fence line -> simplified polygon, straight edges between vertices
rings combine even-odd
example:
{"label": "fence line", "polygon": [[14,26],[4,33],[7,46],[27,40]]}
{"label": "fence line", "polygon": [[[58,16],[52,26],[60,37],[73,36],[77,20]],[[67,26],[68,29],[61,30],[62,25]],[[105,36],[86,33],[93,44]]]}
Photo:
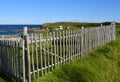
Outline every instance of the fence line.
{"label": "fence line", "polygon": [[74,61],[83,57],[88,53],[99,46],[102,46],[109,42],[113,40],[115,40],[115,23],[110,23],[112,24],[107,26],[103,26],[101,25],[100,27],[88,28],[84,29],[83,26],[81,29],[77,30],[69,30],[57,31],[42,33],[32,33],[28,34],[27,31],[27,27],[24,28],[23,34],[21,40],[9,40],[1,39],[0,42],[0,71],[5,72],[5,71],[10,74],[23,81],[24,82],[30,82],[35,79],[51,71],[57,66],[61,65],[62,64],[71,63],[69,62]]}
{"label": "fence line", "polygon": [[[83,57],[92,50],[97,48],[98,46],[102,46],[109,42],[113,40],[115,40],[115,27],[112,23],[111,25],[98,27],[94,28],[90,28],[86,29],[83,28],[78,30],[68,30],[64,31],[48,32],[44,34],[45,33],[31,33],[36,37],[38,37],[38,39],[38,40],[36,39],[31,41],[30,43],[34,49],[33,49],[32,53],[37,52],[39,52],[34,54],[35,57],[32,57],[30,58],[33,63],[31,63],[31,67],[34,67],[31,70],[31,75],[33,75],[34,79],[52,70],[57,66],[61,64],[70,63],[72,59],[73,60],[76,60],[81,58],[82,57]],[[40,46],[38,45],[39,46],[36,45],[40,43]],[[34,43],[36,46],[38,47],[34,47]],[[34,39],[33,36],[32,39]],[[39,37],[43,37],[41,38],[39,38]],[[31,56],[31,54],[29,55]],[[47,38],[44,38],[45,37]]]}
{"label": "fence line", "polygon": [[8,75],[9,74],[10,74],[20,79],[24,78],[22,76],[22,70],[23,72],[22,67],[23,62],[19,61],[22,59],[21,50],[21,43],[20,43],[17,41],[12,41],[4,40],[0,40],[0,71],[1,71]]}

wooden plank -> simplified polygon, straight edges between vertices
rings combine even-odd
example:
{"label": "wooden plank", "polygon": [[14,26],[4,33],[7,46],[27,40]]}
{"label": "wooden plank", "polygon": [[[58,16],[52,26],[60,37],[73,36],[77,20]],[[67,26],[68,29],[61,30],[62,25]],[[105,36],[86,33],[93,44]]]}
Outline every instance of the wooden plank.
{"label": "wooden plank", "polygon": [[104,32],[103,34],[103,30],[104,29],[100,28],[101,36],[101,45],[103,46],[104,39],[103,38]]}
{"label": "wooden plank", "polygon": [[43,51],[42,53],[42,47],[41,38],[42,34],[40,32],[39,36],[39,40],[40,44],[39,43],[40,51],[40,62],[41,68],[40,66],[41,72],[41,76],[43,76],[43,68],[42,70],[43,66],[43,55],[42,57],[43,53],[42,55]]}
{"label": "wooden plank", "polygon": [[[53,52],[53,48],[52,41],[52,36],[50,31],[50,52],[54,53]],[[53,64],[53,55],[51,55],[51,64],[52,66]],[[53,70],[53,66],[51,68],[51,70]]]}
{"label": "wooden plank", "polygon": [[39,77],[39,73],[38,68],[39,70],[38,58],[38,51],[37,38],[37,34],[35,34],[35,47],[36,57],[36,61],[37,69],[36,67],[37,71],[37,77]]}
{"label": "wooden plank", "polygon": [[63,54],[63,59],[64,57],[63,61],[64,61],[63,63],[65,64],[65,38],[64,39],[65,35],[64,31],[63,29],[62,36],[62,43],[63,49],[62,47]]}
{"label": "wooden plank", "polygon": [[20,79],[21,75],[21,65],[20,61],[21,63],[20,52],[20,42],[18,40],[18,49],[17,47],[18,51],[18,76]]}
{"label": "wooden plank", "polygon": [[[59,48],[60,52],[60,55],[58,56],[62,57],[62,49],[61,38],[62,34],[61,36],[61,31],[59,31],[59,38],[60,46],[59,44],[60,48],[59,46],[60,50]],[[60,59],[60,64],[62,64],[62,59]]]}
{"label": "wooden plank", "polygon": [[91,29],[89,29],[89,51],[91,51],[91,46],[92,48],[91,43]]}
{"label": "wooden plank", "polygon": [[86,28],[85,33],[85,39],[86,37],[85,44],[86,44],[85,49],[86,47],[85,51],[87,53],[85,53],[87,56],[88,52],[88,30]]}
{"label": "wooden plank", "polygon": [[[99,37],[98,42],[100,42],[100,38],[101,39],[101,44],[104,45],[104,27],[99,27],[98,29],[99,33]],[[100,37],[101,35],[101,38]],[[100,44],[100,43],[99,43],[99,44]]]}
{"label": "wooden plank", "polygon": [[85,27],[81,28],[81,57],[83,57],[84,53],[84,28]]}
{"label": "wooden plank", "polygon": [[2,48],[1,44],[2,44],[0,39],[0,53],[1,51],[0,60],[0,70],[1,68],[1,62],[2,64],[1,58],[2,52]]}
{"label": "wooden plank", "polygon": [[80,29],[78,30],[79,36],[79,60],[81,56],[81,34]]}
{"label": "wooden plank", "polygon": [[91,50],[95,49],[94,48],[94,30],[93,28],[91,34],[92,32],[92,49]]}
{"label": "wooden plank", "polygon": [[96,34],[95,41],[95,50],[97,47],[97,40],[98,38],[97,29],[96,27],[95,36]]}
{"label": "wooden plank", "polygon": [[[47,60],[48,72],[50,72],[50,66],[49,68],[50,62],[50,57],[49,59],[50,55],[49,53],[46,53],[47,57]],[[48,36],[48,32],[46,35],[46,45],[47,43],[46,47],[48,52],[50,52],[49,47],[49,45],[48,38],[49,40]]]}
{"label": "wooden plank", "polygon": [[15,46],[14,44],[15,48],[15,71],[16,69],[15,74],[16,78],[17,76],[18,71],[17,68],[17,64],[18,66],[17,59],[17,54],[18,56],[17,49],[17,41],[15,41]]}
{"label": "wooden plank", "polygon": [[[46,46],[45,50],[48,51],[48,42],[47,38],[48,40],[47,36],[48,37],[46,32],[45,38],[46,40],[45,45],[46,43],[45,48]],[[48,53],[46,52],[45,56],[46,54],[46,66],[48,66]],[[48,68],[50,67],[46,68],[46,74],[48,72]]]}
{"label": "wooden plank", "polygon": [[78,55],[79,57],[78,52],[78,47],[79,43],[78,42],[79,39],[78,34],[78,30],[76,30],[76,60],[78,60]]}
{"label": "wooden plank", "polygon": [[24,40],[20,40],[22,41],[22,63],[23,67],[22,65],[23,69],[23,82],[26,82],[25,69],[25,55],[24,48],[25,50],[24,44]]}
{"label": "wooden plank", "polygon": [[[56,54],[56,50],[55,37],[55,32],[53,32],[53,44],[54,48],[53,51],[54,49],[54,54],[57,55],[59,54]],[[56,63],[60,62],[58,61],[57,60],[57,56],[55,56],[55,62],[54,63],[56,68]]]}
{"label": "wooden plank", "polygon": [[[9,71],[9,51],[7,46],[6,49],[6,56],[7,64],[6,62],[7,66],[7,70]],[[8,45],[8,41],[6,41],[6,45]]]}
{"label": "wooden plank", "polygon": [[[10,58],[10,72],[12,72],[12,48],[9,47],[10,54],[9,52]],[[9,45],[11,45],[11,41],[9,41]],[[3,54],[3,51],[2,52]]]}
{"label": "wooden plank", "polygon": [[72,59],[74,54],[73,53],[73,43],[72,39],[73,41],[72,30],[68,30],[69,35],[68,33],[69,37],[68,42],[68,51],[69,49],[68,53],[69,57],[68,55],[69,62],[69,64]]}
{"label": "wooden plank", "polygon": [[67,55],[68,63],[70,63],[72,57],[71,52],[71,35],[70,30],[67,30],[67,38],[68,36],[67,41]]}
{"label": "wooden plank", "polygon": [[71,38],[73,52],[72,51],[72,56],[71,60],[75,60],[75,38],[74,31],[76,30],[73,30],[71,34],[72,40]]}
{"label": "wooden plank", "polygon": [[29,47],[30,49],[29,44],[29,36],[27,36],[27,50],[28,54],[27,52],[28,64],[28,82],[31,82],[31,76],[30,72],[31,72],[30,59],[30,52]]}
{"label": "wooden plank", "polygon": [[17,79],[19,75],[18,66],[18,41],[16,39],[16,75]]}
{"label": "wooden plank", "polygon": [[13,47],[14,49],[13,45],[13,41],[11,41],[12,49],[11,47],[12,50],[11,51],[12,55],[11,53],[12,61],[12,73],[14,76],[14,51]]}
{"label": "wooden plank", "polygon": [[16,67],[15,66],[16,62],[15,59],[16,61],[15,54],[15,41],[13,41],[13,63],[14,67],[13,65],[14,74],[16,77]]}
{"label": "wooden plank", "polygon": [[116,40],[116,29],[115,31],[116,27],[115,29],[116,25],[114,21],[112,28],[113,28],[113,35],[112,33],[113,37],[113,40]]}
{"label": "wooden plank", "polygon": [[65,34],[66,32],[65,37],[65,42],[66,46],[65,44],[66,51],[65,55],[66,53],[65,59],[67,64],[67,60],[66,60],[68,57],[68,40],[67,35],[68,37],[68,31],[66,29]]}
{"label": "wooden plank", "polygon": [[72,33],[73,37],[73,52],[74,50],[73,54],[74,52],[73,56],[73,60],[76,60],[75,56],[76,52],[76,48],[74,47],[76,47],[75,38],[76,37],[75,34],[75,30],[73,30],[73,35]]}
{"label": "wooden plank", "polygon": [[99,36],[100,32],[99,34],[99,29],[98,27],[97,36],[98,34],[97,42],[97,46],[99,46]]}
{"label": "wooden plank", "polygon": [[78,52],[78,47],[79,43],[78,42],[78,30],[76,30],[76,60],[78,60],[78,55],[79,57]]}
{"label": "wooden plank", "polygon": [[71,34],[69,29],[68,31],[68,36],[67,34],[68,38],[68,61],[70,64],[71,58],[72,58],[70,53],[71,51]]}
{"label": "wooden plank", "polygon": [[75,46],[74,49],[75,54],[74,52],[75,56],[74,54],[74,59],[77,60],[77,55],[76,57],[77,51],[76,45],[77,47],[76,41],[77,43],[76,39],[77,35],[76,37],[76,29],[74,32],[74,38],[75,40],[74,43],[75,41],[74,45]]}
{"label": "wooden plank", "polygon": [[33,75],[34,80],[36,78],[35,75],[35,71],[34,73],[35,68],[34,64],[35,66],[34,61],[34,51],[33,38],[33,32],[31,35],[31,39],[32,45],[31,43],[32,51],[32,59],[31,57],[32,61],[32,65]]}
{"label": "wooden plank", "polygon": [[86,28],[84,31],[84,57],[86,54]]}
{"label": "wooden plank", "polygon": [[[46,52],[44,50],[44,67],[46,68],[46,65],[47,67],[46,62],[47,62],[46,57]],[[45,46],[42,48],[46,50],[46,41],[44,41],[43,44]],[[45,75],[47,73],[47,69],[46,69],[45,70]]]}
{"label": "wooden plank", "polygon": [[78,51],[79,55],[78,53],[78,59],[80,59],[80,53],[81,55],[80,48],[80,30],[78,30]]}
{"label": "wooden plank", "polygon": [[[59,55],[59,33],[60,32],[56,31],[56,39],[55,43],[57,43],[53,46],[56,47],[56,55],[60,56]],[[59,58],[56,58],[56,62],[59,62]],[[59,66],[59,63],[58,64]]]}

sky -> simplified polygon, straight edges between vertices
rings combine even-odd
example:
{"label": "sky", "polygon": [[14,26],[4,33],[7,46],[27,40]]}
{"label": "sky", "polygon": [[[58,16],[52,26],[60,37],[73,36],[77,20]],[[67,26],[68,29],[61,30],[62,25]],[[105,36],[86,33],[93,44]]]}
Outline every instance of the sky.
{"label": "sky", "polygon": [[113,21],[120,22],[120,0],[0,0],[0,24],[41,24],[55,22],[96,22]]}

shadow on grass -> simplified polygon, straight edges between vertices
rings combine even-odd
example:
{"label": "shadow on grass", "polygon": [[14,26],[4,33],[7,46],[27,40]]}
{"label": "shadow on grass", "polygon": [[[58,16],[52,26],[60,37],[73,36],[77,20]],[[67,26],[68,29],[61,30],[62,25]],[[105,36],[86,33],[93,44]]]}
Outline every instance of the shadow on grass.
{"label": "shadow on grass", "polygon": [[16,78],[16,77],[10,74],[0,72],[0,77],[3,79],[2,82],[23,82],[21,80],[17,79]]}

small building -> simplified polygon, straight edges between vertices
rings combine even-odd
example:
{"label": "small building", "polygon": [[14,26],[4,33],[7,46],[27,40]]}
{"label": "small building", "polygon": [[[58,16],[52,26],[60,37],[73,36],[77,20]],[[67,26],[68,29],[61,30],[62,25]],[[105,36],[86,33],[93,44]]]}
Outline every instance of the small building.
{"label": "small building", "polygon": [[59,26],[59,30],[63,30],[63,26]]}

